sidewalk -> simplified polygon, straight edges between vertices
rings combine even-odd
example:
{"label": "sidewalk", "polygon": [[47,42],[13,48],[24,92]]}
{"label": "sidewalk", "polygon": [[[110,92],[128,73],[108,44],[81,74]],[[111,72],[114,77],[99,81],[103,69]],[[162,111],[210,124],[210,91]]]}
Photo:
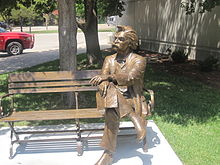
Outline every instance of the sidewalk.
{"label": "sidewalk", "polygon": [[[31,29],[31,31],[38,31],[53,30],[58,30],[58,26],[48,26],[46,29],[46,26],[32,26]],[[106,24],[98,24],[98,29],[101,30],[105,29],[106,30],[114,28],[114,26],[109,26]],[[20,32],[20,27],[12,27],[12,31],[16,32]],[[23,31],[28,32],[30,27],[24,26],[23,29]]]}
{"label": "sidewalk", "polygon": [[[29,49],[25,50],[23,54],[14,56],[11,56],[4,52],[0,54],[0,74],[4,73],[9,72],[15,71],[19,69],[31,67],[40,64],[58,59],[59,59],[59,45],[58,34],[56,33],[49,33],[47,34],[35,34],[35,45],[33,49]],[[99,35],[100,45],[101,49],[104,49],[112,47],[109,43],[109,34],[111,34],[111,32],[100,32]],[[85,53],[86,52],[86,48],[85,39],[83,33],[78,33],[77,36],[77,54]]]}
{"label": "sidewalk", "polygon": [[[88,142],[88,147],[86,147],[84,152],[82,156],[77,156],[76,147],[76,143],[71,141],[49,142],[39,142],[25,143],[19,146],[14,144],[14,150],[15,154],[12,160],[8,159],[9,154],[10,134],[8,127],[4,127],[0,129],[0,164],[5,165],[94,165],[101,155],[102,155],[103,151],[99,146],[100,140],[95,139]],[[142,149],[142,144],[136,142],[136,136],[130,136],[122,137],[118,138],[117,152],[115,153],[113,165],[179,165],[183,165],[168,143],[156,125],[153,121],[149,121],[147,128],[147,134],[148,152],[144,153]],[[58,129],[61,127],[72,128],[74,125],[60,125],[58,126],[51,126],[31,127],[32,130],[48,129]],[[41,138],[40,136],[32,135],[25,135],[24,139],[32,137],[37,138]],[[122,122],[121,124],[124,126],[132,126],[132,122]],[[97,124],[93,126],[103,127],[103,124]],[[19,129],[27,129],[27,127],[19,127]]]}

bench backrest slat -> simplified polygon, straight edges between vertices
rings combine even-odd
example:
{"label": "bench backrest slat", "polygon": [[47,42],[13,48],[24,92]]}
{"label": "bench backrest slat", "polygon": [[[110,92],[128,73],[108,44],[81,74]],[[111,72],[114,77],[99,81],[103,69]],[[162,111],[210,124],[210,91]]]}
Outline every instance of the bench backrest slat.
{"label": "bench backrest slat", "polygon": [[37,87],[60,87],[69,86],[86,85],[92,85],[89,82],[89,80],[84,80],[86,81],[59,81],[43,82],[27,82],[19,83],[21,82],[17,83],[11,83],[7,86],[11,89],[12,87],[13,89],[20,88],[29,88],[34,87],[32,88]]}
{"label": "bench backrest slat", "polygon": [[94,76],[100,73],[100,70],[84,70],[82,71],[78,71],[74,72],[70,71],[62,71],[44,72],[35,72],[17,73],[13,73],[9,75],[9,82],[16,82],[33,81],[48,81],[65,80],[73,80],[86,79],[90,79]]}
{"label": "bench backrest slat", "polygon": [[9,90],[9,94],[13,94],[32,93],[47,93],[62,92],[66,92],[87,91],[96,91],[97,87],[92,86],[89,82],[90,79],[96,75],[100,74],[100,70],[86,70],[82,71],[78,71],[74,72],[70,71],[39,72],[14,73],[10,74],[9,77],[9,82],[8,86]]}
{"label": "bench backrest slat", "polygon": [[97,87],[95,86],[86,86],[84,87],[71,87],[55,88],[33,88],[27,89],[29,88],[25,89],[13,89],[9,90],[9,94],[17,94],[34,93],[48,93],[65,92],[72,92],[89,91],[97,91]]}

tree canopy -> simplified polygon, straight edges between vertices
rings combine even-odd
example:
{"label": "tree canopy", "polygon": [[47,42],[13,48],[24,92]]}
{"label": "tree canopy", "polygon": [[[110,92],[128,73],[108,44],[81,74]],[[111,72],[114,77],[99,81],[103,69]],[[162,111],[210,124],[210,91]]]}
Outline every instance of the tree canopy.
{"label": "tree canopy", "polygon": [[[46,14],[50,13],[57,8],[57,1],[55,0],[15,0],[10,0],[4,1],[6,0],[0,0],[0,14],[5,21],[7,22],[10,17],[14,18],[16,17],[15,13],[19,13],[19,15],[25,18],[28,17],[33,17],[33,12],[43,15],[43,13]],[[27,14],[27,10],[31,11],[31,13]]]}
{"label": "tree canopy", "polygon": [[[104,18],[103,17],[118,15],[118,16],[122,16],[122,12],[126,9],[124,9],[125,2],[120,0],[96,0],[96,5],[98,17]],[[85,18],[85,12],[88,12],[86,11],[85,10],[85,0],[77,0],[76,3],[76,12],[77,16],[81,18]]]}
{"label": "tree canopy", "polygon": [[25,7],[24,5],[20,4],[18,4],[17,9],[13,8],[11,11],[11,18],[19,21],[21,18],[25,18],[30,19],[31,17],[33,20],[36,15],[34,11],[34,7],[33,5],[29,7]]}
{"label": "tree canopy", "polygon": [[47,14],[52,12],[53,11],[57,8],[57,0],[33,0],[35,5],[35,11],[39,13],[43,13]]}
{"label": "tree canopy", "polygon": [[117,15],[121,17],[122,16],[122,12],[126,9],[124,7],[125,3],[124,1],[118,0],[98,0],[97,9],[98,7],[98,13],[103,17],[109,16],[113,16]]}
{"label": "tree canopy", "polygon": [[6,0],[0,0],[0,14],[2,18],[6,21],[7,21],[9,17],[11,14],[10,14],[12,9],[16,6],[17,2],[13,0],[9,0],[5,1]]}

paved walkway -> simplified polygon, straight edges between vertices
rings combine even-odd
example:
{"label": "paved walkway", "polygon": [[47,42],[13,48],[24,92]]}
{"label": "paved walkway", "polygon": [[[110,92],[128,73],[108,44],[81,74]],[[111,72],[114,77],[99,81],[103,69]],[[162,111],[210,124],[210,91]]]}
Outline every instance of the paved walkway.
{"label": "paved walkway", "polygon": [[[58,26],[48,26],[46,29],[46,26],[33,26],[32,28],[31,26],[31,31],[38,31],[53,30],[58,30]],[[114,28],[114,26],[109,26],[106,24],[98,24],[98,29],[101,30],[105,29],[106,30]],[[13,26],[12,31],[20,32],[20,27],[14,27]],[[23,26],[23,31],[29,32],[27,31],[29,31],[29,27],[25,26],[24,28]]]}
{"label": "paved walkway", "polygon": [[[20,69],[29,67],[55,60],[59,58],[59,46],[58,35],[57,33],[53,33],[51,34],[35,34],[35,45],[33,49],[29,49],[25,50],[23,54],[14,56],[11,56],[6,53],[1,53],[0,51],[0,74],[13,71]],[[102,50],[103,49],[111,47],[111,46],[109,42],[109,36],[113,33],[109,32],[100,32],[99,35],[100,46]],[[82,33],[78,33],[77,36],[77,54],[85,53],[86,52],[86,48],[84,34]]]}
{"label": "paved walkway", "polygon": [[[91,140],[88,142],[88,146],[85,150],[82,156],[77,156],[76,149],[76,145],[73,141],[50,142],[38,143],[40,142],[25,143],[19,146],[15,145],[14,150],[15,154],[13,159],[11,160],[8,159],[9,153],[10,139],[9,141],[10,133],[8,127],[4,127],[0,129],[0,164],[3,165],[94,165],[104,151],[99,147],[100,140]],[[117,151],[114,156],[114,161],[113,165],[183,165],[168,143],[156,125],[153,121],[149,121],[147,128],[147,132],[148,152],[145,154],[142,150],[142,144],[136,142],[136,136],[130,136],[122,137],[118,138],[118,142]],[[65,127],[68,128],[72,128],[74,125],[60,125],[58,126],[51,126],[35,127],[31,127],[32,130],[51,129],[57,129]],[[26,139],[31,137],[37,139],[41,138],[43,136],[29,135],[24,135]],[[132,126],[132,122],[123,122],[122,125],[126,127],[128,126]],[[95,125],[93,126],[99,127],[103,127],[103,124]],[[19,127],[19,129],[27,129],[27,127]],[[65,137],[70,136],[74,136],[72,135],[65,135]],[[53,138],[56,136],[52,134]],[[83,125],[86,127],[87,125]]]}

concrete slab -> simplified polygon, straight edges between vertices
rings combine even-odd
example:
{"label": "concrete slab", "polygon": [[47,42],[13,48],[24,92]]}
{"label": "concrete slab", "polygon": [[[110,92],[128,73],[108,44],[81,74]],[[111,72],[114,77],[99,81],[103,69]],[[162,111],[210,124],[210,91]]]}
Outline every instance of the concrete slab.
{"label": "concrete slab", "polygon": [[[16,143],[14,146],[14,151],[15,155],[12,160],[8,159],[9,154],[10,138],[10,130],[7,126],[0,129],[0,164],[3,165],[70,165],[94,165],[104,151],[99,147],[100,139],[94,139],[89,141],[87,146],[82,156],[77,156],[76,147],[76,143],[71,141],[41,142],[35,142],[25,143],[19,146]],[[142,144],[137,142],[135,136],[124,136],[118,138],[118,142],[117,151],[114,156],[114,165],[163,165],[161,164],[168,165],[182,165],[182,163],[177,156],[160,131],[156,125],[153,121],[148,121],[147,132],[148,152],[144,153],[142,150]],[[30,128],[33,130],[54,129],[64,128],[64,127],[68,129],[74,127],[73,125],[62,125],[58,126],[51,126],[31,127],[20,127],[17,129],[26,130]],[[38,139],[43,137],[38,135],[25,135],[21,138],[30,138]],[[88,125],[84,125],[84,127],[103,127],[103,124],[90,124]],[[131,122],[122,122],[121,125],[125,127],[133,126]],[[62,135],[53,134],[49,136],[43,136],[46,137],[51,138],[51,136],[55,138]],[[90,132],[91,135],[102,134],[101,132]],[[65,134],[65,137],[70,137],[76,136],[72,134]],[[125,133],[134,133],[134,130],[131,130]],[[84,134],[83,136],[88,136],[88,134]]]}

